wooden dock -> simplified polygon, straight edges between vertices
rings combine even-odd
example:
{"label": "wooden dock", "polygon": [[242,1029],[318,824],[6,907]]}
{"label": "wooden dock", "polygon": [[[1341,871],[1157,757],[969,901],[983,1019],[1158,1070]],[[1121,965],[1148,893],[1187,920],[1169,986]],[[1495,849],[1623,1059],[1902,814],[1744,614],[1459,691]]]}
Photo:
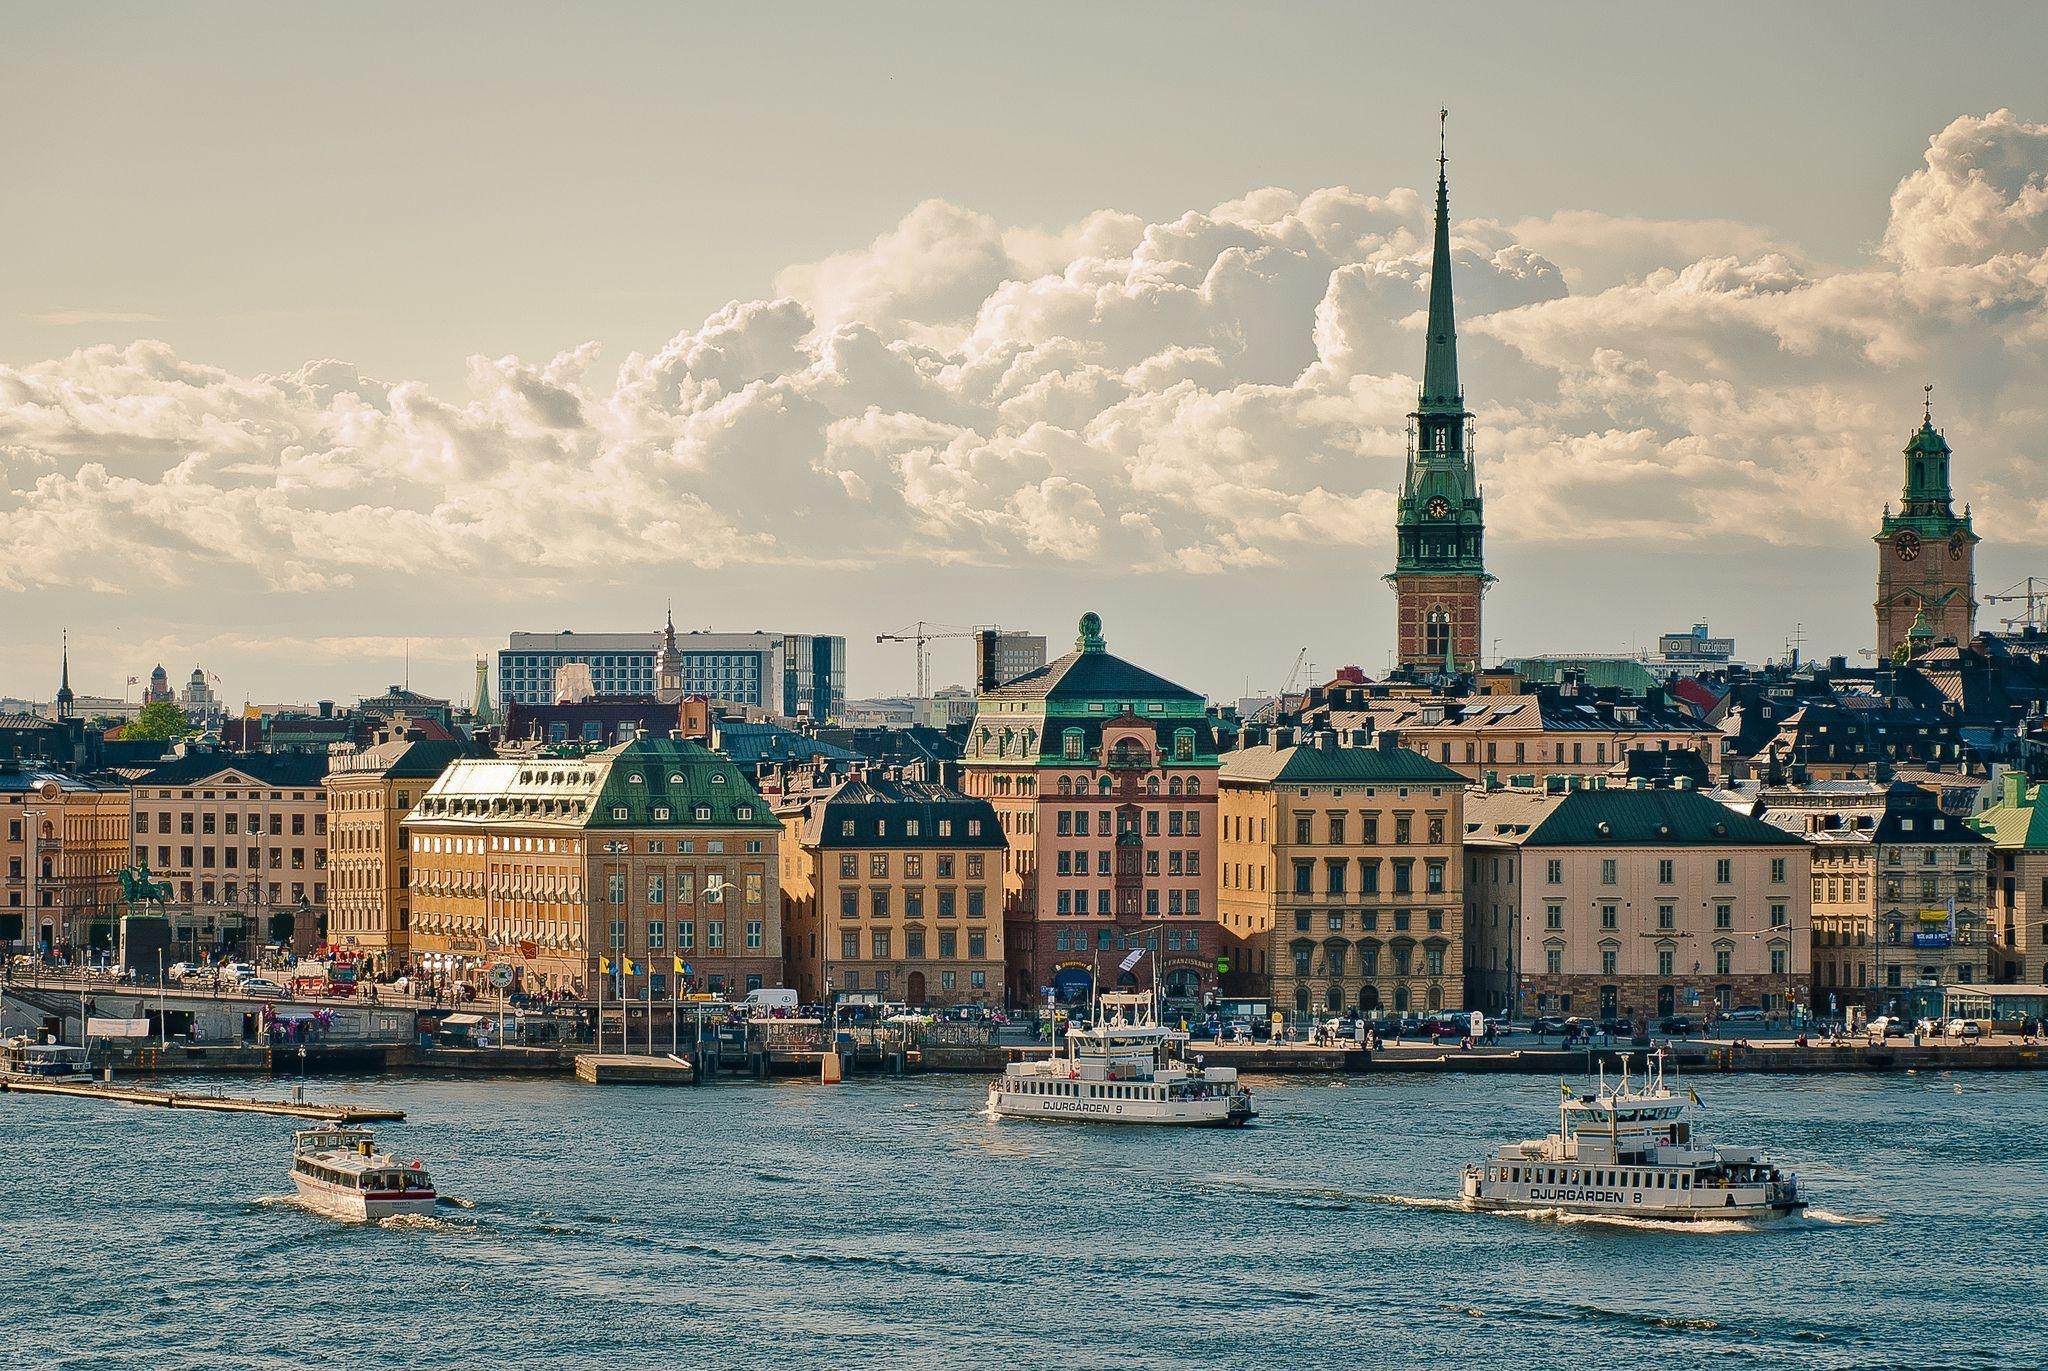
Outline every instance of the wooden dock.
{"label": "wooden dock", "polygon": [[0,1093],[59,1095],[125,1104],[228,1113],[252,1113],[340,1123],[347,1126],[376,1122],[396,1122],[405,1119],[404,1110],[313,1103],[297,1100],[279,1100],[177,1092],[83,1081],[69,1081],[17,1076],[0,1076]]}
{"label": "wooden dock", "polygon": [[575,1058],[575,1071],[578,1079],[591,1084],[685,1085],[694,1084],[695,1075],[691,1062],[684,1058],[665,1055],[640,1055],[584,1053]]}

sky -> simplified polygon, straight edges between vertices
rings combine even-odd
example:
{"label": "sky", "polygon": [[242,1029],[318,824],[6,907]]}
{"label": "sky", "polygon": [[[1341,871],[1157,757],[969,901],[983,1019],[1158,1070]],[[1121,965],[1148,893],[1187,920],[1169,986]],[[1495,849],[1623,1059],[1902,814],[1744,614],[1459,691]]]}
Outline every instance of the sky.
{"label": "sky", "polygon": [[[681,626],[844,633],[855,695],[908,690],[911,649],[873,639],[917,620],[1043,631],[1063,650],[1082,611],[1100,611],[1112,650],[1222,699],[1283,684],[1304,647],[1314,672],[1389,665],[1393,503],[1420,354],[1438,107],[1448,106],[1461,354],[1488,507],[1487,637],[1497,655],[1637,650],[1705,618],[1747,658],[1868,648],[1878,518],[1928,383],[1980,534],[1979,593],[2048,571],[2048,85],[2048,10],[2033,5],[942,5],[441,5],[21,6],[0,56],[0,598],[0,693],[47,699],[68,628],[76,689],[120,695],[127,677],[205,666],[228,701],[351,699],[394,682],[466,698],[475,660],[517,630],[654,628],[671,597]],[[968,647],[935,647],[938,680],[967,678]]]}

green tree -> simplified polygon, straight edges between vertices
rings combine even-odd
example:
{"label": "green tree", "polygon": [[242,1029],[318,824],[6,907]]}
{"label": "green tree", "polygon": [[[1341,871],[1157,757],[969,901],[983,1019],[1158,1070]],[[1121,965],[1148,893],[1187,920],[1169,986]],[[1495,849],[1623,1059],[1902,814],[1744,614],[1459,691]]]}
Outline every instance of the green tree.
{"label": "green tree", "polygon": [[123,740],[166,741],[184,736],[193,731],[183,712],[174,702],[157,701],[145,705],[136,719],[123,728],[121,736]]}

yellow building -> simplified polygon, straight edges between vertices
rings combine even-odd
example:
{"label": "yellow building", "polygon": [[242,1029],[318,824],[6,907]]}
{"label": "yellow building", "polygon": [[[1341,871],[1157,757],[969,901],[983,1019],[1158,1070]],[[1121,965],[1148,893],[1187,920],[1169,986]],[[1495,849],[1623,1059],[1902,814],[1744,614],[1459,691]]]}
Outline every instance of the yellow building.
{"label": "yellow building", "polygon": [[[456,760],[433,784],[403,823],[411,836],[411,956],[415,966],[436,977],[480,986],[493,963],[512,965],[524,989],[595,998],[601,958],[619,969],[630,960],[635,973],[606,991],[657,1000],[694,990],[724,995],[780,984],[783,973],[781,901],[777,875],[779,826],[767,803],[737,766],[692,741],[646,735],[599,751],[551,747],[525,756]],[[675,963],[689,967],[677,985]]]}
{"label": "yellow building", "polygon": [[111,948],[120,907],[119,870],[128,860],[130,817],[126,790],[40,768],[35,763],[0,761],[0,858],[5,870],[4,896],[0,896],[0,942],[35,950]]}
{"label": "yellow building", "polygon": [[1455,771],[1392,743],[1389,734],[1373,746],[1342,746],[1327,732],[1298,745],[1248,747],[1224,754],[1219,780],[1219,903],[1225,929],[1255,956],[1249,971],[1268,977],[1275,1009],[1305,1014],[1422,1012],[1460,1009],[1465,1004],[1462,859],[1464,780]]}
{"label": "yellow building", "polygon": [[806,1001],[822,1000],[829,990],[921,1005],[1003,1004],[1005,955],[1002,908],[1004,835],[991,804],[932,783],[864,777],[786,807],[782,875],[791,984]]}
{"label": "yellow building", "polygon": [[380,971],[402,967],[409,961],[411,916],[409,835],[402,821],[436,778],[468,749],[460,742],[407,737],[402,720],[394,731],[399,735],[362,749],[351,743],[331,746],[326,790],[329,844],[329,940],[369,958]]}

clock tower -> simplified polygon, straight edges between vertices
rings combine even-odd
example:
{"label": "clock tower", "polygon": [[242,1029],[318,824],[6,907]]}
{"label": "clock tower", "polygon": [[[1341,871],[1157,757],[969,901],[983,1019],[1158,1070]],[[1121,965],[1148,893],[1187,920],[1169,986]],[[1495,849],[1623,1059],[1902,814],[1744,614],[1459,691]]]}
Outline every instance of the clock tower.
{"label": "clock tower", "polygon": [[1411,413],[1405,475],[1396,510],[1397,555],[1394,571],[1386,577],[1397,597],[1397,652],[1400,666],[1421,672],[1450,674],[1479,667],[1482,647],[1481,598],[1494,579],[1486,573],[1483,558],[1483,509],[1469,444],[1470,420],[1458,374],[1448,221],[1447,149],[1440,150],[1424,373],[1416,411]]}
{"label": "clock tower", "polygon": [[1921,620],[1935,639],[1967,643],[1975,632],[1974,549],[1980,538],[1973,531],[1968,506],[1960,516],[1953,513],[1949,469],[1951,450],[1942,434],[1932,426],[1930,397],[1923,423],[1904,449],[1905,479],[1902,502],[1896,515],[1888,503],[1876,539],[1879,560],[1876,604],[1877,649],[1882,660],[1890,660],[1902,646],[1910,648],[1916,619]]}

